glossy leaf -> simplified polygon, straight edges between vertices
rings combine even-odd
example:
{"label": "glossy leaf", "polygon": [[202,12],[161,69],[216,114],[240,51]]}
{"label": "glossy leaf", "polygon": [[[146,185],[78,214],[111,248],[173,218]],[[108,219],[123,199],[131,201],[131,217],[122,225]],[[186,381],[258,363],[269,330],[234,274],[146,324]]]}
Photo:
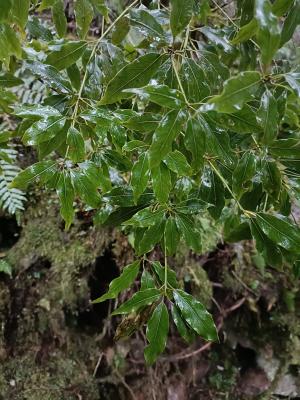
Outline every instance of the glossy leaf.
{"label": "glossy leaf", "polygon": [[190,175],[192,171],[190,166],[187,161],[186,157],[182,153],[177,150],[175,150],[175,151],[168,154],[164,161],[164,162],[170,170],[174,172],[180,176],[186,176]]}
{"label": "glossy leaf", "polygon": [[172,185],[170,172],[169,170],[164,163],[161,163],[160,165],[151,169],[151,173],[153,189],[155,195],[158,201],[162,204],[166,203],[168,200]]}
{"label": "glossy leaf", "polygon": [[6,21],[6,20],[8,17],[9,16],[12,5],[12,0],[0,0],[0,22]]}
{"label": "glossy leaf", "polygon": [[195,172],[198,172],[203,166],[203,157],[205,153],[206,149],[206,137],[207,133],[210,129],[206,121],[200,116],[195,117],[197,118],[192,118],[188,120],[187,129],[185,135],[184,142],[186,147],[191,153],[193,158],[192,162],[192,166]]}
{"label": "glossy leaf", "polygon": [[77,61],[82,55],[86,48],[87,43],[83,41],[73,41],[62,45],[60,49],[52,52],[48,55],[46,59],[46,63],[53,65],[56,69],[61,70],[69,67]]}
{"label": "glossy leaf", "polygon": [[171,9],[170,24],[173,35],[175,37],[185,29],[189,23],[191,19],[193,14],[194,0],[171,0]]}
{"label": "glossy leaf", "polygon": [[139,88],[148,84],[151,78],[155,75],[159,68],[166,60],[168,56],[155,53],[150,53],[140,57],[119,71],[115,77],[110,81],[100,102],[102,105],[115,103],[117,101],[129,95],[122,92],[124,89],[133,88]]}
{"label": "glossy leaf", "polygon": [[275,0],[272,6],[272,12],[277,16],[282,16],[288,11],[292,4],[293,4],[294,0]]}
{"label": "glossy leaf", "polygon": [[300,229],[285,219],[268,214],[264,213],[258,213],[256,219],[257,224],[268,238],[275,243],[281,246],[285,249],[299,254],[300,248]]}
{"label": "glossy leaf", "polygon": [[165,245],[167,254],[169,256],[173,256],[176,252],[180,239],[180,235],[177,227],[175,219],[173,217],[169,217],[166,222],[164,236]]}
{"label": "glossy leaf", "polygon": [[[157,276],[161,284],[164,284],[165,280],[165,266],[162,266],[160,262],[156,261],[155,261],[151,263],[151,268],[153,269]],[[171,270],[168,266],[167,269],[167,283],[173,288],[178,288],[179,284],[177,280],[175,271]]]}
{"label": "glossy leaf", "polygon": [[148,154],[146,153],[142,153],[144,154],[141,154],[138,160],[134,165],[132,169],[132,172],[131,185],[133,189],[133,196],[136,203],[140,196],[143,192],[144,192],[147,186],[149,178],[149,169]]}
{"label": "glossy leaf", "polygon": [[182,317],[179,309],[176,305],[172,305],[171,312],[173,320],[181,337],[188,343],[192,343],[195,338],[195,332],[190,329],[187,325]]}
{"label": "glossy leaf", "polygon": [[155,309],[147,325],[146,336],[149,343],[147,347],[145,348],[144,353],[147,364],[151,365],[155,362],[157,358],[164,350],[166,346],[167,339],[169,328],[169,316],[168,311],[164,303],[162,301]]}
{"label": "glossy leaf", "polygon": [[241,194],[251,189],[251,180],[254,176],[256,172],[256,159],[253,153],[249,152],[246,152],[239,161],[238,164],[233,173],[233,190],[239,199]]}
{"label": "glossy leaf", "polygon": [[268,66],[271,62],[275,54],[279,47],[280,43],[280,30],[279,23],[277,18],[272,12],[272,6],[270,0],[256,0],[255,11],[255,17],[258,23],[259,27],[256,37],[258,43],[261,49],[261,55],[262,63]]}
{"label": "glossy leaf", "polygon": [[144,100],[153,102],[163,107],[174,109],[179,109],[183,108],[185,104],[184,99],[182,95],[179,91],[175,89],[171,89],[165,85],[149,85],[139,89],[128,89],[124,92],[132,93],[136,94]]}
{"label": "glossy leaf", "polygon": [[30,4],[30,0],[13,0],[12,4],[11,13],[15,22],[16,22],[21,29],[25,29],[24,28],[27,22]]}
{"label": "glossy leaf", "polygon": [[300,25],[300,2],[299,0],[295,0],[294,4],[291,8],[285,20],[282,28],[280,45],[282,46],[284,44],[289,41],[292,37],[298,25]]}
{"label": "glossy leaf", "polygon": [[277,135],[278,129],[278,118],[279,118],[277,106],[277,101],[268,89],[263,95],[261,99],[261,103],[260,108],[257,115],[258,121],[263,128],[263,132],[262,143],[268,145],[272,143],[275,139]]}
{"label": "glossy leaf", "polygon": [[37,62],[32,62],[28,61],[26,65],[29,70],[35,75],[52,88],[57,90],[62,93],[69,93],[71,90],[71,86],[69,82],[65,78],[61,76],[60,72],[53,66]]}
{"label": "glossy leaf", "polygon": [[160,223],[164,216],[165,211],[161,209],[155,210],[154,210],[149,207],[147,207],[142,210],[138,211],[134,216],[127,221],[126,220],[126,225],[131,225],[135,227],[144,228],[155,225]]}
{"label": "glossy leaf", "polygon": [[18,174],[14,179],[11,184],[12,189],[13,188],[26,189],[28,185],[38,179],[41,182],[45,183],[51,179],[55,174],[57,170],[56,167],[56,162],[49,160],[47,161],[42,161],[34,164],[30,166]]}
{"label": "glossy leaf", "polygon": [[134,294],[132,298],[123,304],[114,311],[113,310],[112,315],[125,314],[127,314],[132,313],[137,311],[141,308],[150,305],[159,300],[161,294],[159,290],[154,288],[149,288],[151,289],[146,289],[138,292]]}
{"label": "glossy leaf", "polygon": [[30,145],[39,144],[48,140],[59,134],[65,123],[65,119],[61,116],[49,116],[49,117],[36,122],[26,131],[22,139],[25,144]]}
{"label": "glossy leaf", "polygon": [[226,113],[233,113],[237,111],[242,109],[243,105],[247,102],[253,99],[253,97],[257,91],[259,83],[261,78],[259,73],[254,71],[248,71],[241,73],[235,77],[231,78],[225,82],[223,91],[221,94],[210,99],[207,105],[202,107],[205,110],[215,110],[219,112]]}
{"label": "glossy leaf", "polygon": [[64,1],[62,0],[56,0],[53,5],[52,8],[52,14],[53,20],[58,36],[63,37],[64,37],[67,31],[67,20],[65,14],[64,5]]}
{"label": "glossy leaf", "polygon": [[75,194],[73,186],[70,175],[66,171],[62,171],[59,177],[56,189],[59,197],[61,206],[60,213],[66,224],[66,229],[68,229],[72,223],[74,218],[74,210],[73,205]]}
{"label": "glossy leaf", "polygon": [[182,111],[177,111],[173,110],[166,114],[162,119],[153,136],[152,143],[149,150],[149,159],[151,168],[157,167],[167,154],[172,151],[172,146],[173,142],[179,134],[185,120],[186,114]]}
{"label": "glossy leaf", "polygon": [[75,13],[77,27],[79,28],[79,35],[81,39],[85,38],[86,34],[88,33],[89,27],[94,15],[93,8],[89,0],[76,0],[74,9]]}
{"label": "glossy leaf", "polygon": [[144,233],[139,245],[138,251],[138,255],[146,254],[147,253],[151,251],[161,240],[163,236],[164,232],[165,223],[165,219],[163,217],[160,222],[148,228]]}
{"label": "glossy leaf", "polygon": [[72,161],[76,163],[84,160],[85,158],[85,145],[84,140],[82,135],[76,128],[72,127],[70,127],[67,134],[68,156]]}
{"label": "glossy leaf", "polygon": [[146,270],[144,270],[141,277],[141,290],[150,289],[155,288],[155,282],[153,276]]}
{"label": "glossy leaf", "polygon": [[130,264],[123,269],[120,276],[116,278],[110,283],[108,292],[103,295],[97,299],[93,300],[93,304],[100,303],[109,299],[115,298],[123,291],[129,288],[136,278],[138,274],[140,265],[140,261],[138,260]]}
{"label": "glossy leaf", "polygon": [[183,291],[178,289],[173,292],[174,299],[177,306],[180,310],[182,315],[185,320],[189,325],[195,331],[203,338],[208,341],[218,341],[218,336],[217,331],[211,315],[206,309],[203,304],[198,301],[192,296],[188,294]]}
{"label": "glossy leaf", "polygon": [[193,221],[191,218],[185,215],[181,214],[182,215],[176,215],[176,223],[178,230],[183,237],[187,245],[193,250],[197,253],[200,253],[202,249],[201,239],[201,235],[199,231],[197,230]]}
{"label": "glossy leaf", "polygon": [[5,73],[0,75],[0,87],[13,87],[18,86],[24,83],[23,80],[17,77],[12,74],[8,73]]}
{"label": "glossy leaf", "polygon": [[258,24],[256,19],[252,19],[248,24],[242,26],[235,37],[234,38],[231,42],[231,43],[235,45],[241,43],[250,39],[254,36],[258,28]]}

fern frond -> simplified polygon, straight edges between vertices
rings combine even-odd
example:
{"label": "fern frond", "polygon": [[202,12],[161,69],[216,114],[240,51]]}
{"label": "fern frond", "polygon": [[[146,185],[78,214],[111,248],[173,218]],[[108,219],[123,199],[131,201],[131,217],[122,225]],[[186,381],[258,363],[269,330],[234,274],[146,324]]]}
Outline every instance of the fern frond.
{"label": "fern frond", "polygon": [[[0,159],[0,207],[4,210],[11,214],[15,214],[19,211],[24,210],[24,203],[26,200],[25,194],[21,190],[8,187],[14,178],[20,171],[19,167],[13,163],[15,161],[17,153],[15,150],[9,148],[8,149],[4,149],[0,150],[8,156],[4,159]],[[12,162],[8,162],[9,159]]]}

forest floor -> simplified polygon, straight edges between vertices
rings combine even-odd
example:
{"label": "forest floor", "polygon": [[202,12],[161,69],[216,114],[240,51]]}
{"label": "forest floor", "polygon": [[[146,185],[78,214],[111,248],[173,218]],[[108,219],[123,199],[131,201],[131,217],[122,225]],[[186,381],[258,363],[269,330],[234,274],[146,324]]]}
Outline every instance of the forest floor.
{"label": "forest floor", "polygon": [[[124,340],[115,342],[113,338],[120,319],[109,317],[109,313],[117,305],[112,301],[91,305],[90,300],[98,297],[106,291],[110,281],[119,275],[121,268],[133,260],[133,251],[127,239],[119,231],[94,227],[89,213],[79,211],[75,223],[68,232],[64,231],[54,196],[44,193],[35,195],[19,227],[14,218],[0,216],[0,316],[0,400],[111,400],[134,399],[138,400],[237,399],[300,399],[300,301],[298,282],[293,282],[287,273],[266,267],[249,242],[232,245],[222,243],[221,236],[212,234],[209,218],[201,222],[207,223],[207,234],[204,252],[201,256],[196,256],[182,249],[176,258],[170,260],[186,290],[191,292],[210,308],[219,330],[220,343],[208,344],[199,339],[190,346],[184,343],[171,325],[167,350],[152,369],[145,366],[143,356],[145,337],[141,331]],[[156,250],[151,256],[159,259],[162,255]]]}

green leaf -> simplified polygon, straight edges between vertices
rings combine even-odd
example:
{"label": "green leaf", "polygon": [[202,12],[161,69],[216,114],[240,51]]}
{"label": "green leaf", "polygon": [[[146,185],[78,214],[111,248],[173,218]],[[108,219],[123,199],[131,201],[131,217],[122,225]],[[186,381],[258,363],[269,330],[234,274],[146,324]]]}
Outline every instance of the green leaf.
{"label": "green leaf", "polygon": [[65,14],[64,5],[64,1],[62,0],[58,0],[53,4],[52,9],[52,16],[55,27],[59,37],[64,37],[67,31],[67,20]]}
{"label": "green leaf", "polygon": [[39,78],[50,87],[57,90],[62,93],[69,93],[72,89],[70,84],[61,74],[55,67],[38,62],[29,61],[25,64],[28,70]]}
{"label": "green leaf", "polygon": [[35,145],[47,141],[57,135],[61,131],[64,126],[65,122],[65,118],[61,116],[50,116],[38,121],[33,124],[25,133],[22,139],[25,144],[30,145]]}
{"label": "green leaf", "polygon": [[149,169],[148,154],[144,153],[139,156],[139,157],[138,161],[133,165],[132,172],[131,185],[133,189],[133,194],[134,200],[136,203],[140,196],[145,190],[147,186],[149,177]]}
{"label": "green leaf", "polygon": [[133,9],[130,13],[130,21],[131,25],[139,28],[139,33],[141,33],[150,40],[154,40],[159,42],[163,44],[166,40],[165,35],[163,28],[160,24],[155,16],[151,14],[149,10],[143,9]]}
{"label": "green leaf", "polygon": [[97,299],[92,301],[93,304],[100,303],[109,299],[113,299],[117,297],[120,293],[126,289],[128,289],[135,280],[138,274],[140,266],[140,260],[138,260],[130,264],[123,269],[121,275],[115,279],[110,283],[108,292],[103,295]]}
{"label": "green leaf", "polygon": [[131,225],[135,227],[144,228],[155,225],[160,223],[164,216],[165,211],[161,209],[155,210],[154,211],[151,207],[147,207],[142,210],[138,211],[132,218],[125,222],[126,225]]}
{"label": "green leaf", "polygon": [[296,92],[299,97],[300,95],[300,72],[290,72],[285,74],[284,73],[284,77],[287,82],[292,89]]}
{"label": "green leaf", "polygon": [[149,159],[151,168],[158,166],[162,160],[166,157],[168,153],[172,151],[172,146],[173,142],[176,138],[180,132],[184,122],[185,122],[186,116],[185,112],[176,110],[167,113],[162,119],[153,136],[152,143],[149,150]]}
{"label": "green leaf", "polygon": [[211,315],[206,309],[203,304],[198,301],[192,296],[188,294],[183,291],[178,289],[173,292],[174,299],[176,304],[180,310],[183,317],[195,332],[196,332],[204,339],[208,341],[218,341],[218,335],[213,319]]}
{"label": "green leaf", "polygon": [[181,315],[180,311],[177,306],[173,304],[171,310],[172,317],[174,322],[181,337],[189,344],[193,342],[195,338],[195,334],[186,324]]}
{"label": "green leaf", "polygon": [[105,0],[90,0],[95,9],[107,19],[108,17],[108,8],[105,3]]}
{"label": "green leaf", "polygon": [[57,0],[42,0],[41,4],[39,8],[39,11],[43,11],[45,9],[52,7]]}
{"label": "green leaf", "polygon": [[260,228],[269,239],[282,247],[287,250],[294,252],[298,254],[300,251],[300,230],[297,226],[292,224],[281,216],[275,216],[264,213],[258,213],[255,220]]}
{"label": "green leaf", "polygon": [[233,191],[237,196],[238,200],[244,192],[249,191],[252,187],[251,180],[254,176],[256,172],[256,159],[253,153],[246,151],[242,157],[239,161],[233,173]]}
{"label": "green leaf", "polygon": [[164,160],[164,162],[170,170],[174,172],[180,176],[187,176],[191,175],[192,171],[191,167],[188,163],[186,157],[182,153],[177,150],[175,150],[175,151],[168,154]]}
{"label": "green leaf", "polygon": [[158,201],[162,204],[167,203],[172,186],[170,171],[169,170],[164,163],[161,163],[161,164],[151,169],[151,173],[153,189],[155,195]]}
{"label": "green leaf", "polygon": [[55,66],[56,70],[61,70],[69,67],[77,61],[82,55],[86,49],[87,43],[83,41],[71,41],[62,45],[59,50],[51,52],[46,59],[46,63]]}
{"label": "green leaf", "polygon": [[12,0],[0,0],[0,22],[6,21],[9,15],[12,5]]}
{"label": "green leaf", "polygon": [[261,55],[262,63],[267,66],[271,63],[272,59],[279,47],[280,43],[280,29],[277,17],[272,13],[272,6],[269,0],[256,0],[255,9],[255,17],[258,23],[259,27],[256,37],[258,43],[261,49]]}
{"label": "green leaf", "polygon": [[145,254],[151,251],[161,240],[163,236],[164,232],[165,222],[165,218],[162,218],[160,222],[148,228],[145,232],[139,244],[138,252],[138,256],[139,255]]}
{"label": "green leaf", "polygon": [[58,110],[53,107],[36,104],[37,105],[19,105],[15,108],[14,113],[14,115],[20,118],[28,118],[31,120],[37,120],[49,117],[61,117],[61,115]]}
{"label": "green leaf", "polygon": [[176,224],[178,229],[180,233],[183,237],[188,246],[197,253],[201,253],[202,249],[201,239],[201,235],[199,231],[196,229],[194,221],[189,217],[185,215],[181,214],[182,215],[176,214]]}
{"label": "green leaf", "polygon": [[198,103],[202,101],[206,97],[210,94],[210,89],[206,82],[205,73],[201,66],[192,59],[185,58],[180,73],[183,89],[187,97],[191,103]]}
{"label": "green leaf", "polygon": [[0,87],[6,87],[6,88],[18,86],[24,83],[23,80],[17,77],[10,73],[3,73],[5,74],[0,74]]}
{"label": "green leaf", "polygon": [[282,16],[288,11],[292,4],[293,4],[294,0],[275,0],[272,6],[272,12],[277,16]]}
{"label": "green leaf", "polygon": [[30,4],[30,0],[13,0],[12,9],[11,8],[11,13],[15,22],[16,22],[21,29],[25,29],[24,28],[27,22],[29,11]]}
{"label": "green leaf", "polygon": [[219,112],[226,113],[233,113],[237,111],[242,109],[243,105],[247,102],[252,100],[254,95],[257,91],[259,84],[261,78],[259,73],[255,71],[247,71],[241,73],[236,76],[229,79],[224,83],[224,87],[223,92],[219,95],[215,96],[208,101],[207,105],[202,106],[203,111],[215,110]]}
{"label": "green leaf", "polygon": [[142,114],[138,114],[130,118],[122,123],[125,127],[134,131],[143,132],[150,132],[155,130],[161,120],[161,115],[159,114],[154,114],[149,112],[145,112]]}
{"label": "green leaf", "polygon": [[152,365],[156,360],[159,355],[163,352],[166,346],[167,339],[169,328],[169,316],[168,311],[164,303],[162,301],[155,309],[147,325],[146,336],[149,342],[148,346],[145,348],[144,353],[145,359],[148,365]]}
{"label": "green leaf", "polygon": [[224,188],[223,184],[220,179],[210,168],[206,167],[201,178],[201,186],[199,192],[200,198],[206,202],[212,205],[208,209],[209,213],[211,214],[214,219],[218,219],[220,216],[225,204],[225,197]]}
{"label": "green leaf", "polygon": [[244,42],[252,38],[255,34],[258,28],[258,23],[256,19],[252,19],[250,22],[245,25],[242,26],[234,38],[231,42],[234,45]]}
{"label": "green leaf", "polygon": [[48,160],[49,161],[42,161],[34,164],[30,166],[18,174],[14,179],[11,184],[12,189],[13,188],[26,189],[28,185],[34,181],[34,180],[39,179],[43,184],[50,180],[54,176],[57,171],[56,162]]}
{"label": "green leaf", "polygon": [[[151,263],[152,270],[153,269],[157,276],[161,284],[164,284],[165,280],[165,266],[162,266],[160,262],[156,261],[155,261]],[[179,287],[179,283],[178,283],[175,271],[167,267],[167,283],[173,288],[177,288]]]}
{"label": "green leaf", "polygon": [[122,150],[126,152],[130,152],[138,150],[149,146],[144,142],[140,140],[133,140],[126,143],[125,144],[122,149]]}
{"label": "green leaf", "polygon": [[262,144],[270,145],[275,139],[277,135],[278,131],[278,120],[279,118],[277,106],[277,101],[269,90],[266,90],[261,99],[260,107],[257,114],[257,118],[263,129]]}
{"label": "green leaf", "polygon": [[146,289],[138,292],[133,295],[133,297],[123,304],[118,308],[114,311],[113,311],[111,315],[125,314],[132,313],[137,311],[141,308],[152,304],[160,299],[161,294],[159,290],[155,288],[149,288],[151,289]]}
{"label": "green leaf", "polygon": [[276,201],[278,200],[281,191],[282,185],[282,178],[281,173],[278,167],[276,162],[271,160],[267,160],[269,161],[263,162],[263,168],[262,181],[264,190]]}
{"label": "green leaf", "polygon": [[9,25],[5,24],[0,24],[0,60],[4,61],[8,68],[9,66],[9,62],[10,56],[14,55],[18,58],[21,58],[22,54],[22,50],[20,42],[15,32]]}
{"label": "green leaf", "polygon": [[192,156],[192,167],[195,172],[198,172],[203,166],[203,157],[205,153],[206,149],[206,137],[207,133],[210,129],[208,125],[204,119],[199,115],[194,118],[190,118],[187,125],[187,129],[185,134],[184,141],[185,147],[191,152]]}
{"label": "green leaf", "polygon": [[[0,273],[3,273],[9,275],[11,278],[12,276],[12,268],[10,264],[6,261],[4,260],[0,260]],[[0,10],[1,12],[1,7]]]}
{"label": "green leaf", "polygon": [[80,90],[81,82],[81,74],[79,69],[76,64],[74,64],[67,68],[67,73],[69,78],[71,82],[73,87],[78,91]]}
{"label": "green leaf", "polygon": [[123,90],[130,88],[139,88],[148,84],[150,80],[156,73],[162,64],[163,65],[169,56],[155,53],[148,53],[148,54],[141,56],[120,70],[116,75],[109,83],[103,96],[100,102],[101,105],[110,104],[114,103],[120,100],[120,99],[128,97],[128,94],[123,93]]}
{"label": "green leaf", "polygon": [[71,178],[68,172],[64,170],[60,174],[56,189],[57,189],[57,193],[59,197],[61,206],[60,213],[66,224],[66,230],[70,227],[73,221],[74,217],[74,210],[73,205],[75,194],[71,179]]}
{"label": "green leaf", "polygon": [[79,35],[81,39],[84,39],[86,35],[87,34],[94,15],[93,8],[89,0],[76,0],[74,9],[75,13],[77,27],[79,28]]}
{"label": "green leaf", "polygon": [[123,41],[130,30],[130,23],[129,19],[125,16],[118,21],[116,23],[112,33],[112,42],[114,45],[118,45]]}
{"label": "green leaf", "polygon": [[155,283],[154,279],[150,273],[146,270],[144,270],[141,277],[141,290],[150,289],[155,288]]}
{"label": "green leaf", "polygon": [[299,0],[295,0],[295,2],[293,6],[290,10],[287,16],[284,21],[283,27],[282,28],[280,46],[282,46],[292,38],[295,31],[297,27],[300,23],[300,2]]}
{"label": "green leaf", "polygon": [[70,127],[67,134],[68,156],[72,161],[76,163],[84,160],[85,158],[85,143],[82,135],[76,128],[72,127]]}
{"label": "green leaf", "polygon": [[267,264],[272,266],[281,268],[283,263],[283,255],[281,249],[266,236],[260,228],[255,220],[253,219],[250,224],[251,231],[252,235],[255,240],[258,252],[262,254]]}
{"label": "green leaf", "polygon": [[193,15],[194,0],[171,0],[171,9],[170,24],[172,33],[174,37],[175,37],[185,29],[189,23]]}
{"label": "green leaf", "polygon": [[232,114],[222,114],[212,111],[208,112],[206,115],[210,121],[217,125],[223,129],[226,128],[235,132],[240,133],[248,133],[259,132],[262,130],[257,122],[256,117],[256,113],[249,105],[245,105],[242,109]]}
{"label": "green leaf", "polygon": [[170,216],[167,220],[166,223],[165,227],[164,238],[167,256],[173,256],[176,252],[180,239],[180,235],[178,230],[177,227],[176,222],[174,218]]}
{"label": "green leaf", "polygon": [[300,140],[295,138],[291,138],[287,139],[281,139],[277,140],[271,145],[269,149],[270,151],[273,156],[285,158],[296,159],[300,158]]}
{"label": "green leaf", "polygon": [[164,107],[172,109],[179,109],[184,108],[185,104],[183,96],[179,91],[175,89],[171,89],[165,85],[149,85],[139,89],[127,89],[123,92],[133,93],[138,95],[144,100],[152,102]]}
{"label": "green leaf", "polygon": [[96,165],[90,162],[85,162],[87,163],[81,164],[82,169],[78,170],[71,170],[71,177],[76,191],[81,198],[89,205],[94,208],[98,208],[100,201],[100,197],[97,189],[100,185],[100,181],[99,178],[100,172]]}

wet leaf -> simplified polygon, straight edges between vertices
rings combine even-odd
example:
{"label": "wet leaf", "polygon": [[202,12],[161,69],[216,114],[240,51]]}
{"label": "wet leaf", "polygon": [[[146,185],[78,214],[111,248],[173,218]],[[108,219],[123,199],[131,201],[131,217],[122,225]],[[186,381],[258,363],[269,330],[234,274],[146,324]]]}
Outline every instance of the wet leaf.
{"label": "wet leaf", "polygon": [[162,301],[155,309],[147,325],[146,336],[149,342],[148,346],[145,348],[144,353],[145,358],[148,365],[152,365],[156,360],[159,355],[163,352],[166,346],[167,339],[169,328],[169,316],[168,311],[164,303]]}
{"label": "wet leaf", "polygon": [[100,303],[109,299],[115,298],[123,291],[130,287],[135,280],[138,274],[140,265],[140,261],[138,260],[128,265],[122,270],[120,277],[116,278],[110,283],[108,292],[103,295],[97,299],[92,301],[93,304]]}

